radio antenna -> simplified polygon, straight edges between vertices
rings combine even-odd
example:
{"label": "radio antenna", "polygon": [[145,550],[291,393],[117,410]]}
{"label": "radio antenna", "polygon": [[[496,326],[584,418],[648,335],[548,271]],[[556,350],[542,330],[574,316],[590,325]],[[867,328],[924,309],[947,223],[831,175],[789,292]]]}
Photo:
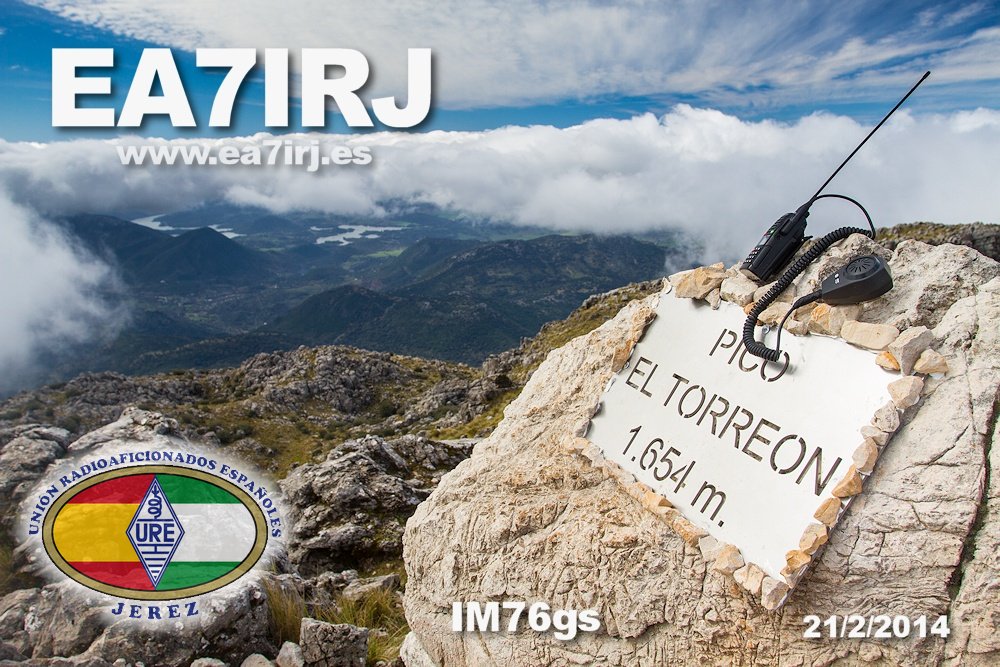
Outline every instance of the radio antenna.
{"label": "radio antenna", "polygon": [[920,79],[879,122],[830,176],[810,199],[810,203],[818,197],[826,187],[842,169],[866,143],[908,98],[929,76],[932,73],[928,70]]}

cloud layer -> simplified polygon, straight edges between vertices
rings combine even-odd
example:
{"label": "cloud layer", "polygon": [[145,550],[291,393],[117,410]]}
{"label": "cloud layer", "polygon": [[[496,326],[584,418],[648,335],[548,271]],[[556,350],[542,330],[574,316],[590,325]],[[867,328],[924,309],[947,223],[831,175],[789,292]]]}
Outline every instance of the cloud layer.
{"label": "cloud layer", "polygon": [[55,227],[14,203],[0,190],[0,227],[4,241],[0,246],[0,301],[3,315],[0,319],[0,395],[17,388],[41,372],[35,364],[40,354],[68,345],[80,343],[113,332],[121,322],[121,313],[98,296],[99,291],[113,284],[113,277],[107,266],[79,253]]}
{"label": "cloud layer", "polygon": [[[702,103],[770,108],[811,100],[883,100],[886,90],[904,90],[924,68],[936,70],[928,89],[950,83],[952,97],[962,84],[1000,79],[1000,28],[996,27],[997,9],[993,3],[924,1],[904,3],[843,0],[832,10],[824,3],[790,3],[783,0],[680,2],[636,1],[612,4],[596,0],[580,2],[546,2],[511,0],[497,4],[462,0],[420,0],[404,3],[371,0],[330,3],[323,0],[296,2],[294,10],[269,0],[244,0],[235,11],[231,3],[191,2],[152,3],[140,0],[28,0],[70,19],[131,37],[188,50],[204,47],[349,47],[363,51],[374,64],[373,94],[405,94],[406,47],[431,47],[436,51],[437,105],[449,108],[519,105],[611,95],[696,95]],[[925,101],[935,94],[924,90]]]}
{"label": "cloud layer", "polygon": [[[213,140],[79,140],[46,144],[0,142],[0,302],[5,306],[0,332],[0,393],[31,371],[34,358],[48,349],[112,333],[120,317],[97,293],[113,281],[109,268],[81,254],[43,218],[84,212],[161,214],[216,200],[263,207],[275,212],[306,211],[379,216],[385,203],[430,203],[468,215],[563,230],[618,233],[678,227],[703,240],[706,261],[738,259],[769,223],[806,200],[868,129],[845,117],[815,114],[791,124],[743,121],[715,110],[681,106],[659,119],[649,114],[626,120],[597,120],[563,130],[546,126],[511,127],[481,132],[382,133],[366,135],[300,135],[294,139],[372,147],[372,165],[329,167],[316,173],[289,167],[184,167],[122,166],[115,147],[123,143],[216,144]],[[1000,111],[981,110],[915,118],[903,112],[890,122],[828,189],[854,196],[867,206],[879,226],[925,219],[945,223],[1000,222],[1000,190],[995,186],[1000,167]],[[864,219],[846,203],[828,200],[814,206],[809,228],[814,235],[844,224],[862,225]],[[233,141],[260,144],[268,135],[260,135]]]}
{"label": "cloud layer", "polygon": [[[753,243],[767,224],[805,201],[868,130],[847,117],[814,114],[791,124],[744,121],[717,111],[681,105],[659,119],[649,114],[626,120],[597,120],[566,129],[543,126],[505,128],[481,132],[382,133],[366,135],[298,135],[299,140],[317,138],[329,144],[370,145],[374,159],[370,166],[328,167],[316,173],[285,167],[183,167],[121,166],[114,145],[141,140],[81,140],[48,144],[0,143],[0,179],[22,204],[45,214],[136,211],[158,214],[220,199],[276,211],[309,210],[343,214],[380,215],[384,201],[430,203],[471,215],[558,229],[615,233],[679,227],[705,239],[709,257],[736,257]],[[903,112],[884,127],[828,189],[853,196],[866,205],[879,225],[925,220],[952,223],[999,220],[1000,194],[994,183],[1000,168],[1000,111],[981,110],[915,118]],[[817,230],[864,221],[847,203],[826,201],[815,206],[811,220]],[[157,143],[218,143],[212,140],[153,140]],[[238,141],[261,142],[267,134]]]}

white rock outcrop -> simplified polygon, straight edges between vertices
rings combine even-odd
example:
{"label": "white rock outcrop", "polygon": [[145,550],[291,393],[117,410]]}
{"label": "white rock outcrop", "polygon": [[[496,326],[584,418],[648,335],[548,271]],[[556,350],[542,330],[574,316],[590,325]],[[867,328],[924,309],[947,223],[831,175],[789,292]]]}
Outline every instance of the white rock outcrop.
{"label": "white rock outcrop", "polygon": [[[902,242],[890,256],[896,289],[862,308],[856,321],[897,328],[926,327],[933,333],[934,351],[947,359],[947,373],[924,376],[918,410],[907,411],[859,496],[846,508],[807,573],[778,611],[768,611],[733,576],[755,588],[759,577],[748,569],[727,574],[706,561],[697,536],[680,536],[574,446],[609,380],[641,333],[658,297],[630,303],[611,321],[549,354],[492,435],[439,484],[407,524],[403,546],[408,578],[404,603],[412,632],[404,652],[409,663],[447,665],[567,665],[728,664],[751,665],[905,664],[984,665],[1000,662],[1000,447],[990,447],[1000,436],[996,412],[1000,381],[1000,264],[964,247]],[[450,625],[453,601],[542,600],[554,608],[597,609],[602,628],[565,643],[522,626],[519,632],[453,632]],[[947,618],[950,635],[887,640],[804,640],[803,616],[880,614]],[[886,258],[891,253],[858,235],[839,245],[801,277],[796,291],[803,294],[843,258],[873,250]],[[760,582],[765,603],[785,596],[773,579]],[[885,445],[886,433],[866,426],[873,444]],[[816,419],[837,417],[818,411]],[[886,372],[887,383],[899,374]]]}

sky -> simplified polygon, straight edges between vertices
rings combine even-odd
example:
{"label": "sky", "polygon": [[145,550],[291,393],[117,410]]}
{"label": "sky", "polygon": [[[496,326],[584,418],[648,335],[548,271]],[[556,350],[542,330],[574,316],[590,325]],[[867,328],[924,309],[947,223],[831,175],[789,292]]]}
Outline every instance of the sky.
{"label": "sky", "polygon": [[[98,295],[116,292],[114,270],[84,252],[48,221],[75,212],[158,215],[216,199],[279,211],[305,210],[378,217],[386,201],[434,204],[459,213],[558,230],[615,233],[675,228],[702,239],[705,262],[739,258],[767,225],[805,200],[870,128],[927,69],[932,76],[832,184],[831,190],[861,199],[880,226],[923,220],[951,223],[1000,220],[1000,2],[769,1],[499,2],[468,0],[237,2],[114,0],[0,0],[0,304],[0,378],[16,375],[46,350],[104,335],[124,320],[119,308]],[[371,165],[326,169],[314,174],[289,168],[125,167],[115,149],[125,144],[210,145],[224,137],[255,143],[271,136],[263,123],[263,74],[255,69],[240,94],[232,127],[213,130],[206,123],[223,71],[196,68],[194,50],[200,47],[354,48],[365,54],[373,71],[365,95],[406,97],[406,48],[430,47],[434,54],[433,108],[429,118],[411,131],[351,131],[333,108],[323,131],[294,137],[371,148]],[[156,117],[137,130],[52,128],[51,118],[51,49],[85,47],[115,48],[111,99],[84,97],[84,105],[121,107],[143,48],[171,47],[199,127],[181,130]],[[826,200],[812,209],[810,233],[861,222],[856,211],[841,202]],[[298,100],[291,96],[291,127],[273,132],[300,133]]]}
{"label": "sky", "polygon": [[[201,128],[179,131],[162,122],[149,122],[142,133],[153,136],[243,135],[263,130],[263,75],[257,70],[244,90],[233,127],[215,132],[204,127],[222,72],[195,68],[193,51],[200,47],[287,47],[295,54],[301,47],[345,47],[361,50],[372,65],[371,95],[406,92],[406,47],[431,47],[435,55],[434,114],[418,130],[481,130],[504,126],[541,124],[566,127],[594,118],[627,118],[645,112],[661,115],[679,103],[709,107],[746,119],[790,120],[819,111],[873,121],[927,68],[935,73],[909,108],[918,113],[1000,106],[1000,5],[996,2],[804,2],[755,0],[750,2],[554,2],[437,0],[341,2],[306,0],[292,5],[261,0],[237,2],[147,2],[143,0],[3,0],[0,18],[0,81],[6,102],[0,108],[0,134],[4,139],[43,141],[79,136],[82,132],[52,128],[49,122],[51,47],[115,47],[114,98],[120,107],[143,47],[172,47]],[[333,113],[327,130],[347,131]],[[90,136],[105,136],[117,130],[103,130]]]}

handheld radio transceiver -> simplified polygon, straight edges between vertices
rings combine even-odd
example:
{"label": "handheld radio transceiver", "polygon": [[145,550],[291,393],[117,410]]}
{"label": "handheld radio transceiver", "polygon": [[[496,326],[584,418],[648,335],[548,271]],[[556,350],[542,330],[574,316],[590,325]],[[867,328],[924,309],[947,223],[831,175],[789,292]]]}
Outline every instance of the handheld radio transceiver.
{"label": "handheld radio transceiver", "polygon": [[806,221],[811,205],[822,198],[836,198],[848,201],[859,208],[867,220],[869,228],[841,227],[819,239],[778,278],[764,296],[754,304],[744,325],[742,342],[749,353],[771,361],[777,361],[780,355],[780,334],[785,322],[797,308],[818,300],[823,300],[832,305],[858,303],[878,297],[890,290],[893,284],[888,268],[881,259],[873,255],[856,258],[823,281],[819,290],[799,298],[792,304],[778,328],[777,349],[770,348],[753,337],[758,317],[804,270],[833,244],[855,233],[860,233],[875,239],[875,228],[871,217],[865,208],[856,200],[841,194],[822,194],[824,189],[864,145],[921,84],[930,74],[929,70],[920,79],[879,122],[827,179],[811,198],[794,212],[785,214],[771,225],[745,259],[740,268],[741,273],[760,284],[771,281],[788,263],[810,237],[805,237]]}
{"label": "handheld radio transceiver", "polygon": [[812,204],[819,199],[829,197],[845,199],[861,207],[857,202],[841,195],[822,195],[823,190],[864,145],[869,140],[930,74],[929,70],[921,78],[882,119],[829,177],[810,199],[793,213],[787,213],[771,225],[743,262],[739,271],[751,279],[763,284],[770,281],[801,247],[807,239],[805,235],[806,219]]}

